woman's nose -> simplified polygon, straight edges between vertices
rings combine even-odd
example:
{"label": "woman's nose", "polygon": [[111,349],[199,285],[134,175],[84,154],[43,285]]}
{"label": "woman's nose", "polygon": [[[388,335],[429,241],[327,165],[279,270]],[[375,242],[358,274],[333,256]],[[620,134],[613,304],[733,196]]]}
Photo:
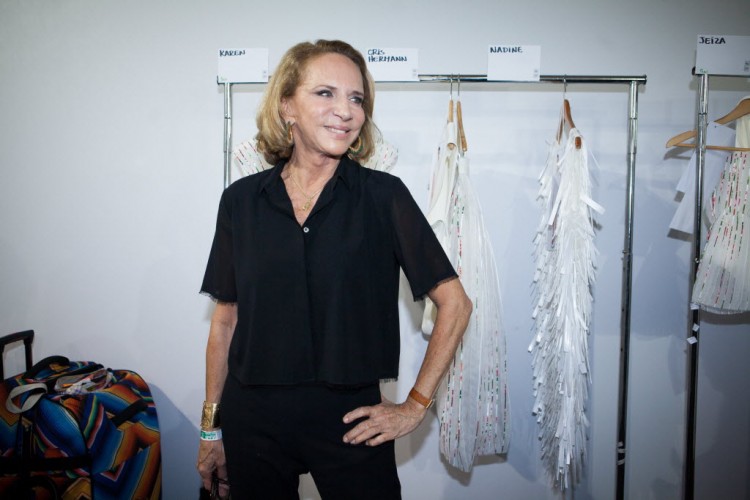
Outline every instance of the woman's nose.
{"label": "woman's nose", "polygon": [[352,103],[350,102],[348,98],[343,97],[337,99],[335,105],[334,113],[338,116],[344,120],[349,120],[352,116],[351,107]]}

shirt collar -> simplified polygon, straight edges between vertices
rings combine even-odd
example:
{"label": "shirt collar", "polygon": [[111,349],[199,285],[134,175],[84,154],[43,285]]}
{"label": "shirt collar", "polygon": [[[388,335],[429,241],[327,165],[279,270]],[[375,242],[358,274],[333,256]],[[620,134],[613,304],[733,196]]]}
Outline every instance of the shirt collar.
{"label": "shirt collar", "polygon": [[350,189],[354,186],[355,176],[358,172],[357,168],[362,168],[359,164],[346,155],[344,155],[341,160],[334,175],[335,178],[342,180],[345,186]]}
{"label": "shirt collar", "polygon": [[[336,181],[340,179],[347,188],[351,189],[354,183],[355,177],[357,173],[357,168],[362,168],[359,164],[346,155],[343,155],[333,175]],[[267,191],[272,183],[281,181],[280,175],[289,159],[282,159],[272,169],[270,175],[261,182],[261,191]],[[336,183],[335,181],[334,188]]]}

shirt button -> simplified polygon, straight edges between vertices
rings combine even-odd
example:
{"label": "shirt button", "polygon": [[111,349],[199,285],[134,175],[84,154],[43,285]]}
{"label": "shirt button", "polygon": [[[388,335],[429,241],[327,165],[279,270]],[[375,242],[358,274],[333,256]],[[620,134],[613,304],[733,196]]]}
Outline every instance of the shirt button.
{"label": "shirt button", "polygon": [[303,230],[304,233],[309,233],[310,230],[309,227],[304,227]]}

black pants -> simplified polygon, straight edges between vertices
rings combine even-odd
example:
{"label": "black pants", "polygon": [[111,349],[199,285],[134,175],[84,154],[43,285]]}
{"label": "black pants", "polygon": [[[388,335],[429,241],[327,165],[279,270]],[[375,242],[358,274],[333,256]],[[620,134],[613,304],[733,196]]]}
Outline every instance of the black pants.
{"label": "black pants", "polygon": [[238,500],[252,499],[273,500],[298,499],[299,475],[310,472],[323,499],[360,500],[368,499],[387,500],[402,498],[395,460],[393,441],[374,447],[343,443],[343,435],[356,424],[343,424],[343,415],[360,406],[369,406],[380,402],[380,385],[374,384],[360,388],[333,388],[323,385],[270,386],[243,386],[230,375],[227,379],[221,403],[221,420],[232,498]]}

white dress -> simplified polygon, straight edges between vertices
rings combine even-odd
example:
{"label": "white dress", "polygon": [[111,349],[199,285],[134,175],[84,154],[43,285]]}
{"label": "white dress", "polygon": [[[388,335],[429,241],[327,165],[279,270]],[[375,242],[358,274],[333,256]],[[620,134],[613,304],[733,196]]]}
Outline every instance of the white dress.
{"label": "white dress", "polygon": [[[457,169],[459,153],[458,148],[458,133],[456,123],[452,118],[444,126],[440,142],[433,159],[432,177],[430,183],[430,195],[429,206],[426,217],[444,250],[449,257],[453,252],[449,228],[450,205],[457,176]],[[434,326],[437,310],[434,304],[429,298],[425,298],[425,310],[423,316],[421,329],[425,335],[430,335]]]}
{"label": "white dress", "polygon": [[[430,209],[427,217],[458,274],[464,288],[474,307],[466,332],[446,375],[436,394],[437,410],[440,422],[440,449],[447,462],[463,471],[470,471],[477,456],[507,453],[509,433],[509,416],[505,338],[501,318],[501,302],[498,279],[493,250],[484,224],[480,205],[469,179],[468,159],[460,155],[455,121],[449,121],[444,128],[443,135],[433,166]],[[434,307],[429,300],[423,319],[423,330],[429,335],[434,324]]]}
{"label": "white dress", "polygon": [[[669,227],[673,230],[688,234],[693,234],[695,222],[696,180],[696,155],[694,149],[676,188],[677,192],[683,194]],[[704,189],[702,206],[708,206],[713,188],[717,185],[725,164],[727,156],[726,151],[714,150],[705,150],[703,176]],[[735,134],[734,130],[726,126],[712,122],[707,125],[706,140],[708,144],[720,146],[733,146],[735,142]]]}
{"label": "white dress", "polygon": [[[729,155],[719,181],[712,193],[704,212],[710,224],[693,288],[692,301],[704,309],[717,313],[737,313],[750,311],[750,241],[748,241],[750,228],[750,174],[747,151],[735,151]],[[736,120],[736,137],[735,146],[739,148],[750,148],[750,115],[746,115]]]}
{"label": "white dress", "polygon": [[590,180],[586,142],[582,140],[580,150],[575,145],[579,132],[575,128],[570,130],[567,140],[551,144],[546,165],[539,178],[542,215],[535,240],[536,269],[534,280],[536,303],[532,316],[535,322],[535,335],[528,350],[532,351],[533,383],[535,400],[533,410],[540,428],[542,460],[560,488],[564,489],[577,483],[585,460],[588,420],[585,412],[588,396],[589,375],[588,338],[593,299],[591,291],[594,281],[597,251],[594,245],[594,229],[592,209],[600,213],[604,210],[590,198]]}

